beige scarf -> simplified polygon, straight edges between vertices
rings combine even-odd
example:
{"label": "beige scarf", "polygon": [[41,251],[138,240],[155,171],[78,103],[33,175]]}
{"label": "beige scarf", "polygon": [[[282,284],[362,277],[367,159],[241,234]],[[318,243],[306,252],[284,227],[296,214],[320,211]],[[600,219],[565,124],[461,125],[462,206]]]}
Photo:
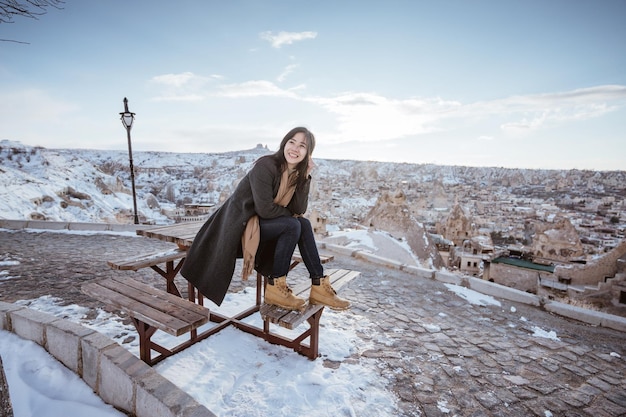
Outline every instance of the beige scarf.
{"label": "beige scarf", "polygon": [[[260,232],[259,219],[258,215],[254,215],[248,221],[242,237],[243,266],[242,273],[242,280],[247,280],[249,276],[253,272],[255,264],[255,257],[260,241]],[[286,207],[291,200],[295,191],[296,187],[295,183],[298,175],[298,171],[294,171],[291,176],[286,168],[282,174],[278,192],[273,202],[281,206]]]}

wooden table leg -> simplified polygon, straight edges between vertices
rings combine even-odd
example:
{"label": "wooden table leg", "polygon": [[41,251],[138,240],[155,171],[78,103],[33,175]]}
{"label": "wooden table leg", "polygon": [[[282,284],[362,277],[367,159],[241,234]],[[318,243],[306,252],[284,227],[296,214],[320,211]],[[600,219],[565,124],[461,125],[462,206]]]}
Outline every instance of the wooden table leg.
{"label": "wooden table leg", "polygon": [[256,305],[259,306],[262,304],[262,293],[264,289],[265,281],[265,277],[263,277],[261,273],[257,272],[257,278],[256,299]]}
{"label": "wooden table leg", "polygon": [[311,328],[310,341],[310,349],[308,357],[313,360],[317,358],[319,353],[318,349],[319,343],[319,325],[322,313],[324,309],[323,308],[307,319],[307,320]]}
{"label": "wooden table leg", "polygon": [[182,296],[175,284],[174,280],[176,276],[182,267],[184,262],[185,258],[182,258],[178,264],[174,268],[174,261],[170,261],[166,262],[166,270],[161,269],[157,264],[150,267],[166,279],[166,288],[167,292],[171,294],[176,295],[182,298]]}
{"label": "wooden table leg", "polygon": [[150,339],[157,329],[137,319],[132,318],[133,323],[138,333],[140,345],[140,359],[149,365],[152,365],[151,354],[151,343]]}

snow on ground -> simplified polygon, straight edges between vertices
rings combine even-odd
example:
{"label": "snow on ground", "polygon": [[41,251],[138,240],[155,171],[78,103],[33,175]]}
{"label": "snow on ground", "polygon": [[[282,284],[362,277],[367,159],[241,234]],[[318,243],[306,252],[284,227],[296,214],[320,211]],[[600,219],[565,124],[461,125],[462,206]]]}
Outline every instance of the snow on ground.
{"label": "snow on ground", "polygon": [[[320,340],[323,356],[314,362],[286,348],[269,344],[261,339],[230,327],[154,366],[157,371],[218,415],[245,416],[265,416],[277,411],[284,415],[328,416],[333,415],[354,415],[375,417],[395,414],[396,397],[387,387],[387,381],[378,374],[375,359],[359,358],[358,353],[379,342],[375,338],[365,341],[357,333],[372,334],[375,327],[362,317],[353,314],[329,311],[322,316]],[[70,371],[66,374],[55,371],[64,382],[45,383],[45,378],[51,365],[46,362],[57,363],[43,349],[31,342],[27,342],[3,331],[0,335],[0,354],[3,358],[16,417],[33,415],[66,417],[68,403],[81,400],[79,396],[59,397],[58,386],[86,385]],[[61,306],[61,300],[49,297],[15,303],[83,324],[107,335],[138,356],[138,339],[124,344],[124,340],[135,333],[133,326],[123,324],[119,318],[100,310],[96,319],[85,320],[87,309],[76,305]],[[228,295],[221,308],[209,302],[207,307],[221,314],[233,314],[254,303],[255,295],[252,290]],[[50,400],[47,414],[32,413],[31,396],[38,402],[44,397]],[[159,343],[172,346],[181,342],[161,331],[152,338]],[[49,357],[33,363],[30,354],[24,355],[9,352],[22,352],[26,349],[41,351],[40,355]],[[248,323],[262,326],[262,320],[258,314],[247,319]],[[277,332],[288,335],[304,329],[288,330],[276,327]],[[120,415],[114,413],[93,415]],[[80,401],[77,406],[84,407]]]}
{"label": "snow on ground", "polygon": [[474,305],[484,306],[489,305],[501,306],[501,303],[492,297],[458,285],[450,284],[445,284],[446,287],[457,295]]}
{"label": "snow on ground", "polygon": [[[371,348],[373,344],[385,344],[385,334],[376,334],[375,326],[359,315],[328,310],[322,317],[320,339],[323,357],[313,362],[287,348],[269,344],[258,338],[233,328],[228,328],[156,365],[157,371],[218,415],[243,416],[263,416],[280,411],[280,415],[335,416],[391,416],[397,413],[395,396],[387,386],[387,381],[377,373],[377,360],[359,357],[358,352]],[[64,367],[39,346],[5,331],[0,331],[0,348],[16,417],[32,415],[58,417],[70,415],[117,416],[121,414],[101,401],[81,379]],[[123,324],[120,318],[101,311],[93,321],[84,319],[88,309],[77,305],[61,306],[61,300],[49,296],[16,303],[82,324],[98,331],[115,340],[135,355],[139,356],[137,339],[124,343],[135,331],[132,326]],[[252,290],[228,295],[221,308],[210,303],[209,308],[223,314],[232,314],[253,303],[255,295]],[[472,304],[484,305],[492,298],[460,286],[448,285],[449,289]],[[174,338],[158,331],[153,338],[159,343],[174,345]],[[555,339],[557,334],[534,326],[534,336]],[[256,314],[246,321],[261,326],[260,317]],[[276,328],[284,334],[290,334],[289,330]],[[367,341],[358,335],[368,335]],[[494,299],[490,304],[499,305]]]}
{"label": "snow on ground", "polygon": [[111,406],[102,401],[83,380],[56,360],[40,346],[33,342],[22,339],[14,334],[0,329],[0,354],[9,386],[10,397],[15,417],[35,416],[48,417],[84,416],[97,417],[120,417],[125,415],[117,411]]}
{"label": "snow on ground", "polygon": [[557,335],[555,331],[547,331],[539,327],[535,326],[532,327],[532,328],[534,336],[553,340],[557,341],[561,340],[557,337]]}
{"label": "snow on ground", "polygon": [[[460,297],[466,300],[473,305],[484,306],[490,305],[501,306],[500,302],[492,297],[458,285],[450,284],[444,284],[448,289]],[[551,339],[556,341],[560,341],[555,331],[547,331],[537,326],[532,326],[533,336],[543,338]],[[511,312],[516,312],[515,308],[511,306]],[[525,317],[521,317],[520,321],[526,321]]]}
{"label": "snow on ground", "polygon": [[[221,415],[253,417],[269,415],[279,411],[281,415],[334,416],[339,415],[373,417],[397,415],[396,398],[387,385],[388,381],[378,374],[377,359],[360,357],[359,353],[385,341],[385,335],[378,332],[377,327],[364,317],[349,312],[336,312],[329,310],[322,316],[320,338],[322,358],[312,361],[284,347],[272,345],[258,338],[233,328],[228,328],[156,365],[156,370],[215,413]],[[102,402],[81,379],[64,367],[39,346],[5,331],[0,331],[0,349],[16,417],[33,416],[65,417],[69,415],[88,415],[98,417],[120,417],[120,413]],[[96,318],[86,319],[87,308],[76,305],[61,306],[61,300],[47,296],[15,303],[93,328],[119,343],[135,355],[139,355],[135,329],[118,318],[100,309]],[[233,314],[256,302],[254,290],[228,294],[221,308],[209,302],[207,307],[223,314]],[[355,247],[371,249],[375,253],[386,252],[386,248],[376,247],[385,241],[377,237],[376,244],[370,233],[355,231],[344,237]],[[496,299],[459,286],[447,285],[448,289],[474,305],[501,305]],[[171,345],[176,343],[171,336],[158,331],[153,338],[158,344]],[[534,336],[556,338],[555,332],[534,328]],[[261,317],[257,314],[245,319],[250,323],[262,326]],[[275,331],[288,335],[303,329],[292,331],[276,327]],[[4,274],[0,264],[0,280]],[[55,231],[59,233],[82,233]]]}
{"label": "snow on ground", "polygon": [[343,246],[352,249],[370,253],[385,258],[409,265],[416,266],[421,264],[410,248],[406,240],[399,240],[393,237],[388,233],[381,231],[374,231],[363,229],[356,229],[334,230],[328,227],[329,236],[322,239],[322,242]]}

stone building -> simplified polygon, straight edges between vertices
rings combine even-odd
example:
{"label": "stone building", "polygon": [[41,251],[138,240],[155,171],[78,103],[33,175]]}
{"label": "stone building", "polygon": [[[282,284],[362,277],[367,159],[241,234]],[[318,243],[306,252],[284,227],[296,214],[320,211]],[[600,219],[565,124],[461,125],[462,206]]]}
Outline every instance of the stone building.
{"label": "stone building", "polygon": [[581,240],[577,231],[568,219],[564,218],[559,218],[552,222],[527,222],[527,234],[531,240],[530,247],[534,257],[546,259],[552,261],[561,261],[566,262],[571,260],[584,258],[584,250]]}
{"label": "stone building", "polygon": [[484,268],[485,262],[489,262],[494,256],[494,248],[490,237],[486,236],[475,236],[462,242],[463,245],[451,247],[449,265],[455,267],[463,273],[474,276],[482,276]]}
{"label": "stone building", "polygon": [[203,216],[207,215],[211,212],[215,205],[210,203],[205,204],[199,203],[193,204],[184,204],[184,215],[192,217]]}
{"label": "stone building", "polygon": [[555,267],[551,265],[544,265],[536,263],[530,260],[514,257],[505,256],[495,258],[489,262],[485,262],[485,268],[483,278],[492,282],[522,291],[537,294],[540,282],[543,280],[550,282],[554,282],[553,276]]}
{"label": "stone building", "polygon": [[437,233],[441,234],[444,238],[453,242],[455,246],[461,246],[465,240],[469,239],[475,235],[475,226],[469,212],[457,202],[453,207],[445,221],[437,225]]}
{"label": "stone building", "polygon": [[313,209],[308,213],[306,217],[308,218],[312,225],[313,231],[316,236],[327,236],[328,234],[326,228],[327,220],[326,216],[322,215],[318,210]]}
{"label": "stone building", "polygon": [[608,253],[585,262],[546,262],[541,258],[533,259],[532,255],[524,258],[507,256],[497,257],[490,262],[486,262],[483,278],[496,283],[549,298],[557,298],[569,303],[583,305],[587,307],[592,306],[599,310],[626,317],[626,242],[622,242],[618,247]]}

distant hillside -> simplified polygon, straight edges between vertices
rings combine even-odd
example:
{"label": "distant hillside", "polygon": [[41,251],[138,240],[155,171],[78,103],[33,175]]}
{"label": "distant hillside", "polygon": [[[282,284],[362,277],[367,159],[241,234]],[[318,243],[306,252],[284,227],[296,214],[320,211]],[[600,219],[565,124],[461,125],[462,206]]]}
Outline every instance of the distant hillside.
{"label": "distant hillside", "polygon": [[[423,211],[450,208],[455,200],[468,196],[455,194],[455,186],[478,190],[491,189],[494,196],[510,193],[522,188],[527,192],[571,194],[578,189],[624,199],[626,192],[626,172],[571,171],[465,167],[354,161],[348,160],[317,160],[310,206],[328,217],[329,223],[342,226],[359,222],[374,205],[383,190],[406,189],[408,198],[428,190],[424,200],[446,207],[424,207]],[[17,142],[2,140],[0,144],[0,218],[88,222],[130,222],[133,208],[127,151],[110,151],[71,149],[53,149],[25,146]],[[237,152],[205,154],[150,152],[133,153],[138,210],[147,221],[166,224],[169,220],[161,213],[184,203],[200,202],[218,204],[229,195],[257,158],[268,153],[268,149],[260,147]]]}

